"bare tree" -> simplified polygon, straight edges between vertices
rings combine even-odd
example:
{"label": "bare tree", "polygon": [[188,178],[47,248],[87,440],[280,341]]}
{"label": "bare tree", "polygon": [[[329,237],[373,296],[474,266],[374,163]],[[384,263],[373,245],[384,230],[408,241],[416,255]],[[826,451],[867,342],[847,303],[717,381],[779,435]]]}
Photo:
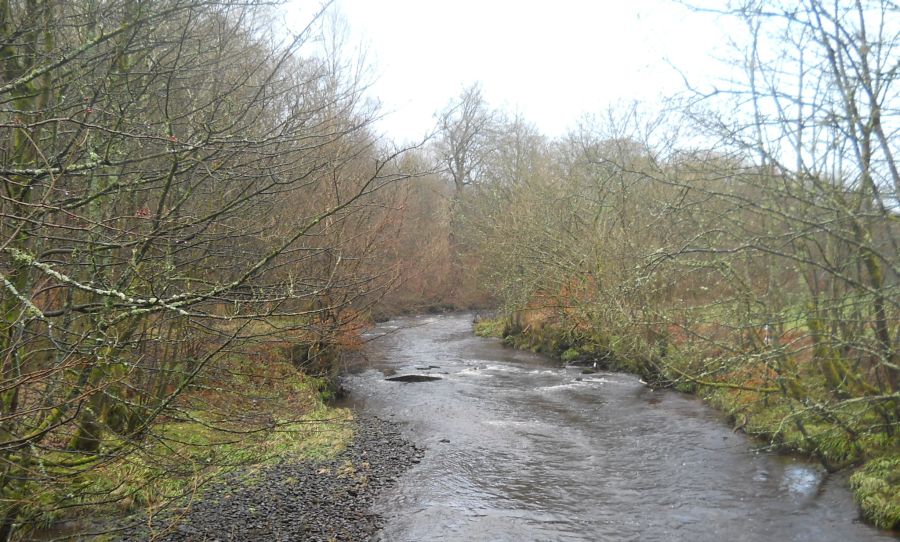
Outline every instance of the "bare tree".
{"label": "bare tree", "polygon": [[482,95],[481,87],[477,83],[464,89],[457,100],[449,105],[438,117],[438,132],[437,151],[440,162],[444,165],[458,193],[466,186],[477,183],[491,151],[492,131],[496,114],[489,109]]}

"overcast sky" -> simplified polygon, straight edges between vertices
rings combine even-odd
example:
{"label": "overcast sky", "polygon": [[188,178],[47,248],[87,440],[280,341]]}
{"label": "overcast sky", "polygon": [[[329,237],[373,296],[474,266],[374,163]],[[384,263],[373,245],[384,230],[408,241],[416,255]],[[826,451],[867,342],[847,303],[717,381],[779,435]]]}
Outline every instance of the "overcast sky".
{"label": "overcast sky", "polygon": [[714,17],[691,12],[676,2],[663,0],[602,1],[598,0],[336,0],[332,8],[344,15],[354,40],[366,44],[376,79],[370,94],[382,102],[386,117],[377,127],[395,140],[417,139],[434,125],[434,113],[441,109],[467,85],[480,81],[489,104],[520,112],[548,136],[560,136],[585,113],[601,113],[619,101],[652,101],[685,88],[676,67],[696,82],[709,81],[721,68],[711,57],[722,49],[727,37]]}

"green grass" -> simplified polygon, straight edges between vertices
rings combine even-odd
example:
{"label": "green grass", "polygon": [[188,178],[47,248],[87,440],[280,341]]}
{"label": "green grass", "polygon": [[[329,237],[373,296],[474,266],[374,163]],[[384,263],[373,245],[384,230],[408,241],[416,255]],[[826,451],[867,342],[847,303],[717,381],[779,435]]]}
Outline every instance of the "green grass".
{"label": "green grass", "polygon": [[569,363],[579,358],[583,353],[578,349],[573,347],[566,350],[560,356],[563,362]]}
{"label": "green grass", "polygon": [[886,529],[900,529],[900,455],[895,454],[871,460],[851,477],[850,484],[856,499],[861,507],[866,518],[878,527]]}
{"label": "green grass", "polygon": [[[60,521],[124,517],[133,513],[151,517],[164,508],[174,505],[181,506],[201,497],[206,487],[226,473],[239,472],[244,483],[252,483],[262,468],[279,462],[327,459],[339,453],[353,437],[353,419],[349,410],[332,408],[325,404],[320,380],[308,377],[287,366],[269,365],[266,370],[282,370],[278,378],[255,383],[243,376],[235,376],[230,391],[221,387],[205,387],[189,392],[179,402],[178,408],[152,426],[145,436],[128,452],[106,461],[102,459],[103,452],[123,443],[111,436],[105,440],[97,460],[86,465],[82,472],[61,478],[58,483],[35,486],[24,514],[35,529],[48,528]],[[47,462],[72,460],[72,453],[61,451],[46,457]],[[235,375],[247,374],[236,370]]]}
{"label": "green grass", "polygon": [[505,325],[504,321],[501,317],[496,319],[487,319],[478,321],[474,325],[474,333],[479,336],[484,337],[492,337],[499,338],[503,336]]}

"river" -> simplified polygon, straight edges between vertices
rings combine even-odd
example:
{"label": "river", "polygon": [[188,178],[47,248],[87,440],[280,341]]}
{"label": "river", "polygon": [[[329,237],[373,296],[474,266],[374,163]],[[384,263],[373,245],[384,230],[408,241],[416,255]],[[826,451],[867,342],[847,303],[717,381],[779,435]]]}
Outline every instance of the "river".
{"label": "river", "polygon": [[[841,541],[896,540],[893,535],[862,524],[843,475],[828,475],[814,463],[758,450],[760,443],[732,431],[720,414],[693,397],[666,390],[651,390],[633,375],[614,373],[581,374],[581,370],[561,368],[545,357],[504,347],[499,340],[478,338],[471,333],[471,314],[403,318],[382,324],[369,333],[368,366],[345,378],[352,408],[400,422],[411,439],[428,448],[424,458],[375,504],[386,523],[378,539],[385,541],[650,541]],[[429,374],[441,380],[411,383],[387,381],[384,375]]]}

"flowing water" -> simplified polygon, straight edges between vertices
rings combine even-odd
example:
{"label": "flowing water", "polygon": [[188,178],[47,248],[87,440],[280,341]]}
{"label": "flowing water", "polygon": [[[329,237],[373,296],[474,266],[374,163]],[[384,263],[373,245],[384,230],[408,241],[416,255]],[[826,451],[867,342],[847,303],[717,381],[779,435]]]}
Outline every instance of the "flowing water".
{"label": "flowing water", "polygon": [[[674,540],[706,541],[785,540],[808,541],[896,540],[893,535],[862,524],[843,476],[829,476],[813,463],[755,450],[759,443],[731,431],[720,415],[692,397],[669,391],[652,391],[632,375],[613,373],[582,375],[580,370],[560,368],[543,356],[506,348],[497,340],[472,336],[471,314],[404,318],[380,325],[368,335],[378,337],[366,349],[371,365],[345,379],[353,408],[400,422],[413,440],[429,448],[423,460],[375,505],[387,524],[379,536],[383,541]],[[384,380],[393,373],[437,375],[441,380],[411,383]]]}

